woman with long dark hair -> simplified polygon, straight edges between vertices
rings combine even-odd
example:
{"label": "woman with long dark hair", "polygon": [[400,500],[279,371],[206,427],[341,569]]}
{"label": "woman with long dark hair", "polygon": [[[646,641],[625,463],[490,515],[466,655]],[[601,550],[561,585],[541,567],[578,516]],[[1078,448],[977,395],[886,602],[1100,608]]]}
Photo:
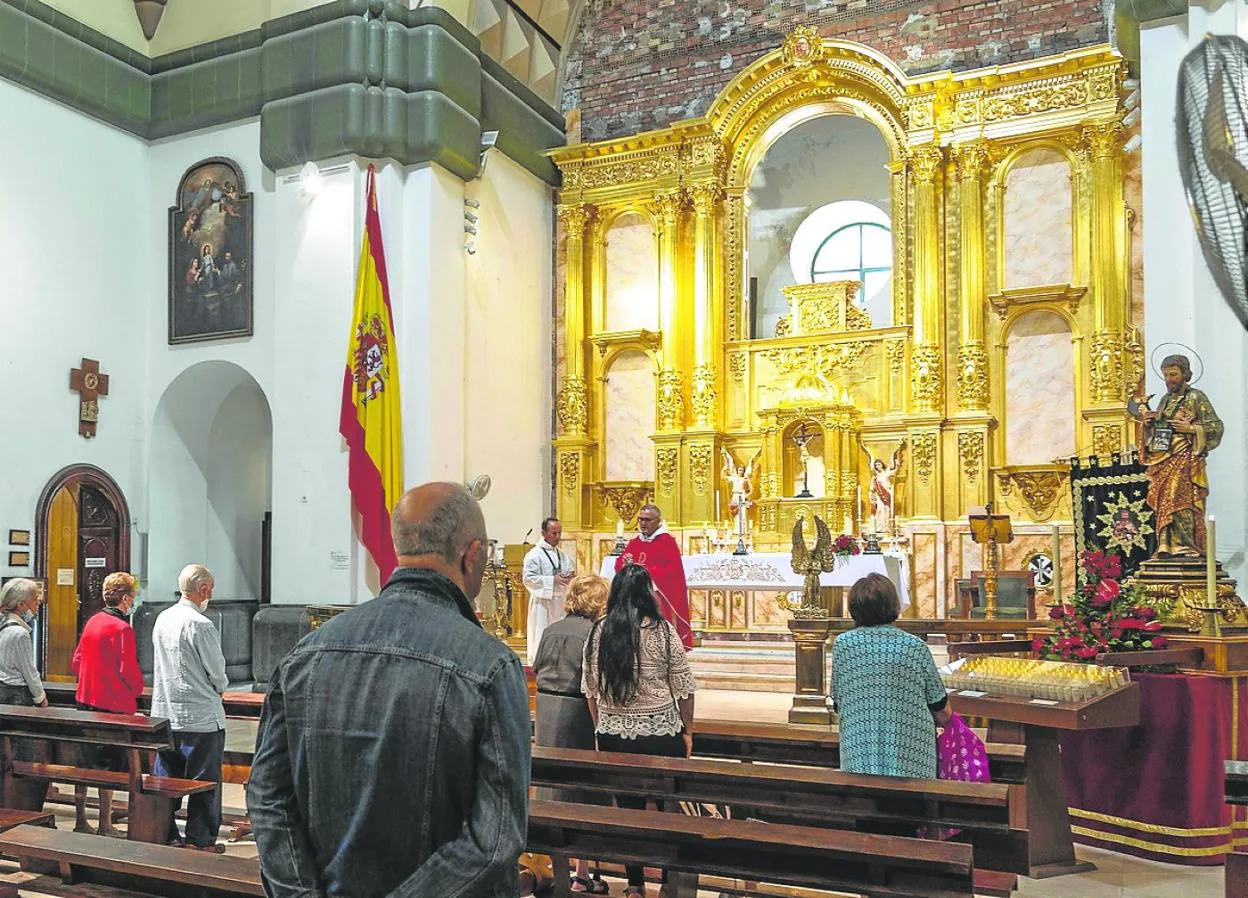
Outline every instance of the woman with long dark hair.
{"label": "woman with long dark hair", "polygon": [[[599,751],[686,758],[691,754],[695,685],[686,652],[674,627],[661,616],[655,596],[653,580],[643,566],[630,564],[623,567],[613,580],[604,618],[595,624],[586,642],[582,685],[594,723]],[[645,898],[644,869],[640,866],[628,866],[625,898]],[[618,807],[640,809],[646,805],[643,798],[616,796]]]}

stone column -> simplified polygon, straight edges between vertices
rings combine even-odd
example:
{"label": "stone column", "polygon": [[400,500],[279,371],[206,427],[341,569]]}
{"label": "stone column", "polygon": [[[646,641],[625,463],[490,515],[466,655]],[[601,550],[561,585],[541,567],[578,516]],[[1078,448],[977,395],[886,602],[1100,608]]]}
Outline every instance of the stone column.
{"label": "stone column", "polygon": [[913,411],[921,413],[939,413],[943,404],[943,370],[941,349],[940,226],[940,185],[944,159],[942,150],[934,144],[927,144],[912,150],[909,161],[915,184],[914,227],[914,284],[912,317],[914,346],[911,358],[911,402]]}
{"label": "stone column", "polygon": [[1127,300],[1125,279],[1126,261],[1125,212],[1120,156],[1121,125],[1115,121],[1083,128],[1082,141],[1090,156],[1091,194],[1091,289],[1093,302],[1094,332],[1091,354],[1092,400],[1094,404],[1119,404],[1124,398],[1123,332]]}
{"label": "stone column", "polygon": [[595,212],[594,207],[582,204],[558,206],[557,217],[566,237],[564,330],[565,336],[565,370],[556,399],[556,410],[560,431],[555,443],[558,515],[570,532],[592,527],[592,517],[587,511],[585,483],[592,480],[593,447],[588,428],[588,398],[586,378],[587,333],[586,328],[586,282],[592,277],[585,251],[585,231]]}

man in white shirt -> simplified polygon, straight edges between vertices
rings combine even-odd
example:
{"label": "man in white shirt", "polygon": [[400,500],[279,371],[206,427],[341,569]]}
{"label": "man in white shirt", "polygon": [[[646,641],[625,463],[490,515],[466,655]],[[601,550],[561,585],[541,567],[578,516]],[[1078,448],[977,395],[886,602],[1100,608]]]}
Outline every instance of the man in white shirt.
{"label": "man in white shirt", "polygon": [[155,775],[216,782],[216,790],[197,793],[189,797],[185,838],[179,834],[175,823],[170,834],[170,843],[212,853],[223,853],[225,848],[216,843],[221,821],[221,786],[225,736],[225,716],[221,696],[228,684],[219,632],[204,612],[213,594],[214,582],[211,572],[204,565],[192,564],[183,569],[179,577],[180,601],[159,614],[154,624],[152,638],[154,655],[152,716],[169,719],[175,747],[158,752],[154,769]]}
{"label": "man in white shirt", "polygon": [[568,584],[573,580],[575,564],[559,549],[562,533],[561,522],[552,517],[544,520],[541,525],[542,539],[525,557],[523,572],[523,582],[530,595],[528,608],[526,649],[529,666],[534,662],[542,634],[546,627],[565,617],[564,602]]}

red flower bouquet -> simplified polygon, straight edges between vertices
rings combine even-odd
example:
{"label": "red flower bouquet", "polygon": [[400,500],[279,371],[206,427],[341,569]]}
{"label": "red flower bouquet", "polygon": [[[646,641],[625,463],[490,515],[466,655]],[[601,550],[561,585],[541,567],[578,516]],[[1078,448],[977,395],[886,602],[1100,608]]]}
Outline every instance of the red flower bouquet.
{"label": "red flower bouquet", "polygon": [[1106,652],[1133,651],[1164,648],[1167,644],[1155,609],[1142,603],[1143,598],[1137,588],[1125,586],[1119,581],[1122,569],[1120,557],[1099,552],[1086,552],[1082,555],[1080,586],[1068,604],[1051,607],[1048,617],[1057,623],[1051,634],[1033,641],[1033,650],[1042,658],[1050,660],[1093,662],[1098,654]]}
{"label": "red flower bouquet", "polygon": [[861,554],[861,548],[857,540],[852,536],[842,534],[835,539],[832,546],[834,554],[839,557],[844,557]]}

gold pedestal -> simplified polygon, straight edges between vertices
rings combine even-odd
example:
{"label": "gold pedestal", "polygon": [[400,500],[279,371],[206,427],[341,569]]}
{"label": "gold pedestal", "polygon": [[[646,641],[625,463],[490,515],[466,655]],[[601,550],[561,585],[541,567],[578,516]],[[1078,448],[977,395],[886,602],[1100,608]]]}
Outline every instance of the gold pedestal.
{"label": "gold pedestal", "polygon": [[830,726],[833,721],[833,714],[828,702],[826,671],[827,641],[831,628],[831,620],[827,617],[815,618],[796,618],[787,622],[795,641],[796,685],[792,706],[788,716],[789,723]]}
{"label": "gold pedestal", "polygon": [[[1199,633],[1205,623],[1205,615],[1200,609],[1209,603],[1206,574],[1206,560],[1200,557],[1153,558],[1142,563],[1130,583],[1141,587],[1150,604],[1155,605],[1164,624],[1186,628],[1193,633]],[[1221,624],[1227,627],[1248,627],[1248,611],[1236,592],[1236,584],[1218,563],[1216,581],[1217,604],[1221,609]]]}

